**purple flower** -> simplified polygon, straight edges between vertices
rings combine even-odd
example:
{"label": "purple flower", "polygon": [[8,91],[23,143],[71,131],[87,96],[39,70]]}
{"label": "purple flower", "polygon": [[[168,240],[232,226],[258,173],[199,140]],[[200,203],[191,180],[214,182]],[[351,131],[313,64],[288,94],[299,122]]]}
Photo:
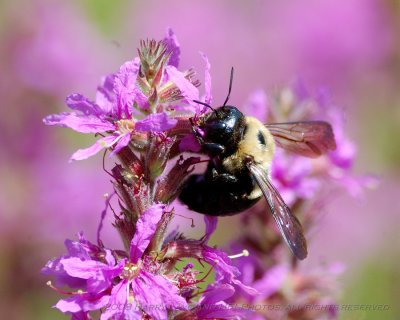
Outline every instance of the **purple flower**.
{"label": "purple flower", "polygon": [[[186,300],[179,295],[179,290],[171,280],[160,273],[161,268],[155,261],[144,254],[156,230],[166,205],[155,205],[143,212],[136,225],[136,231],[131,242],[129,259],[119,257],[118,253],[97,246],[84,239],[81,234],[78,242],[66,241],[68,255],[49,261],[43,270],[44,274],[55,276],[57,284],[81,289],[74,292],[69,292],[70,297],[61,300],[55,305],[60,311],[75,314],[83,313],[104,308],[107,309],[102,314],[101,319],[105,320],[114,317],[129,317],[144,312],[155,319],[166,319],[168,310],[183,310],[188,308]],[[130,304],[132,296],[137,305],[133,309]]]}
{"label": "purple flower", "polygon": [[264,90],[259,89],[251,93],[248,99],[244,105],[242,109],[246,111],[246,115],[252,116],[260,120],[261,121],[265,121],[267,120],[269,115],[268,114],[269,111],[268,102],[267,96]]}
{"label": "purple flower", "polygon": [[257,290],[244,284],[239,280],[240,272],[236,267],[232,265],[232,261],[226,253],[218,249],[210,247],[206,243],[216,228],[217,218],[213,217],[209,217],[205,216],[206,228],[205,236],[200,240],[178,240],[169,242],[167,246],[163,249],[162,257],[168,259],[178,259],[186,257],[196,258],[196,259],[205,261],[207,263],[215,270],[215,283],[222,284],[229,284],[236,288],[239,288],[248,294],[253,296],[257,294]]}
{"label": "purple flower", "polygon": [[42,270],[42,273],[55,276],[57,285],[67,285],[72,288],[81,288],[74,292],[69,292],[70,297],[59,301],[55,307],[63,312],[76,313],[92,311],[105,307],[109,301],[110,296],[109,291],[113,284],[113,280],[120,275],[125,265],[126,259],[122,259],[117,263],[110,250],[99,247],[87,241],[80,233],[79,240],[74,242],[69,240],[65,243],[68,251],[68,255],[49,261]]}
{"label": "purple flower", "polygon": [[225,283],[233,285],[238,287],[245,292],[250,295],[254,295],[258,294],[257,290],[253,288],[242,283],[238,278],[240,275],[240,271],[234,266],[232,264],[231,260],[228,255],[224,252],[220,250],[207,246],[203,246],[201,258],[213,267],[216,273],[215,280],[216,283]]}
{"label": "purple flower", "polygon": [[273,294],[277,292],[282,288],[287,277],[289,272],[288,266],[284,265],[280,265],[278,264],[266,270],[260,279],[255,281],[252,285],[257,289],[260,294],[256,298],[256,300],[261,300],[269,298]]}
{"label": "purple flower", "polygon": [[178,314],[175,320],[180,320],[189,319],[193,320],[210,319],[247,319],[252,312],[248,309],[236,307],[224,302],[234,295],[235,289],[231,285],[225,284],[215,284],[213,285],[209,285],[195,307],[189,311]]}
{"label": "purple flower", "polygon": [[[89,319],[94,311],[101,314],[100,319],[160,319],[249,318],[255,315],[249,310],[238,308],[230,303],[240,302],[287,303],[293,301],[301,306],[312,301],[314,292],[318,292],[317,301],[328,301],[331,296],[323,294],[324,278],[319,275],[312,277],[302,272],[295,263],[289,263],[281,253],[282,239],[271,229],[266,229],[272,220],[265,214],[254,214],[254,229],[245,230],[251,223],[244,223],[243,238],[235,244],[243,249],[242,254],[230,256],[220,248],[210,246],[209,241],[217,226],[218,218],[205,216],[205,235],[198,240],[188,238],[178,230],[166,236],[176,209],[166,210],[179,193],[186,178],[196,164],[203,161],[198,157],[185,157],[179,153],[185,150],[199,150],[199,144],[192,132],[191,124],[201,120],[207,108],[194,101],[199,99],[198,82],[193,80],[194,70],[182,71],[178,69],[180,58],[180,48],[174,33],[169,29],[164,40],[160,42],[152,40],[142,41],[138,56],[122,65],[118,72],[102,79],[94,102],[80,94],[72,94],[66,99],[71,112],[48,116],[44,120],[46,124],[71,128],[76,131],[100,136],[92,146],[75,152],[71,159],[84,159],[106,148],[119,157],[109,173],[118,202],[108,197],[98,230],[98,245],[92,244],[80,235],[78,241],[66,241],[67,254],[48,262],[42,273],[54,276],[56,285],[72,288],[63,290],[49,284],[54,289],[68,296],[55,305],[60,311],[71,314],[73,319]],[[304,208],[300,204],[316,197],[322,178],[328,177],[332,168],[348,171],[353,156],[351,148],[345,148],[334,157],[324,156],[322,162],[325,166],[323,172],[317,170],[320,163],[278,150],[270,173],[274,183],[295,211]],[[316,99],[298,82],[296,86],[283,90],[276,100],[267,101],[267,96],[261,91],[255,92],[247,105],[253,115],[273,120],[298,121],[320,116],[329,117],[323,111],[323,99]],[[124,250],[114,250],[104,246],[100,233],[108,206],[114,213],[114,226],[119,232],[124,244]],[[201,54],[205,64],[205,90],[202,102],[212,104],[210,64],[206,55]],[[200,273],[191,262],[180,268],[178,263],[187,257],[209,265],[209,271],[200,279],[196,278]],[[216,274],[213,281],[203,293],[198,284],[205,281],[212,271]],[[168,167],[168,161],[180,155],[176,164]],[[269,317],[268,312],[262,312],[260,316]],[[246,258],[250,251],[254,256]]]}
{"label": "purple flower", "polygon": [[274,184],[281,194],[286,203],[290,206],[295,203],[296,200],[301,199],[309,199],[313,197],[319,189],[320,181],[316,178],[312,176],[312,172],[313,168],[311,159],[294,155],[285,154],[282,150],[277,149],[275,153],[271,169],[271,173]]}
{"label": "purple flower", "polygon": [[131,289],[135,300],[138,304],[139,308],[155,319],[166,319],[168,309],[179,310],[188,308],[186,300],[179,295],[178,288],[167,278],[159,274],[155,274],[151,272],[154,267],[154,262],[147,260],[139,260],[144,258],[143,254],[155,232],[164,210],[165,205],[155,205],[142,214],[136,225],[137,229],[131,243],[130,252],[130,263],[125,265],[123,276],[125,279],[117,290],[111,294],[112,301],[120,301],[125,302],[121,311],[114,308],[109,308],[102,316],[101,320],[108,319],[116,314],[128,314],[132,311],[125,306],[128,304],[126,294]]}
{"label": "purple flower", "polygon": [[[71,160],[80,160],[88,158],[105,148],[110,148],[114,155],[129,144],[133,135],[145,141],[146,137],[141,133],[167,131],[174,128],[177,124],[177,118],[182,111],[177,108],[174,103],[181,100],[189,113],[193,116],[197,109],[196,104],[192,101],[198,99],[197,82],[191,79],[193,74],[190,70],[182,72],[177,69],[179,58],[179,48],[176,38],[170,29],[164,42],[144,41],[138,57],[123,64],[117,73],[105,77],[98,88],[95,102],[79,94],[71,94],[66,100],[67,106],[74,111],[48,116],[43,120],[46,125],[56,125],[70,128],[78,132],[103,135],[91,147],[79,150],[72,155]],[[166,53],[170,52],[171,56]]]}

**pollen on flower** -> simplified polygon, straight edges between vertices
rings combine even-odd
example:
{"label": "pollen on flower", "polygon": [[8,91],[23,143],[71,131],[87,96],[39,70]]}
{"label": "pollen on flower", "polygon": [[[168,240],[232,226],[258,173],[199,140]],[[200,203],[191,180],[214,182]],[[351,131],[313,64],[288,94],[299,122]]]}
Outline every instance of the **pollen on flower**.
{"label": "pollen on flower", "polygon": [[131,120],[125,119],[123,119],[116,122],[116,123],[118,130],[121,134],[124,134],[132,132],[135,128],[135,123]]}
{"label": "pollen on flower", "polygon": [[123,271],[121,275],[120,276],[121,278],[130,280],[136,277],[138,274],[140,270],[138,265],[130,262],[129,262],[123,267]]}

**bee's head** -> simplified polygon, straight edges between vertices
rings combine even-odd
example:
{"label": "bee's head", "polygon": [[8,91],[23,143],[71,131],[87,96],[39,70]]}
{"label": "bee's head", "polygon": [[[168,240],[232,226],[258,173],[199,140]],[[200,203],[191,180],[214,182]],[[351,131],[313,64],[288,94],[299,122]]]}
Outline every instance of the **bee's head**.
{"label": "bee's head", "polygon": [[245,126],[245,116],[235,106],[222,106],[205,115],[201,120],[198,127],[204,132],[204,141],[221,145],[225,147],[225,155],[232,153],[236,150],[238,142],[242,139]]}
{"label": "bee's head", "polygon": [[235,107],[226,105],[229,99],[232,87],[233,75],[233,67],[231,71],[228,94],[223,105],[216,110],[206,103],[196,100],[194,101],[209,108],[213,111],[201,117],[198,126],[203,132],[203,136],[204,142],[209,143],[217,144],[224,147],[224,155],[226,156],[236,151],[238,144],[243,137],[243,133],[245,128],[245,116]]}

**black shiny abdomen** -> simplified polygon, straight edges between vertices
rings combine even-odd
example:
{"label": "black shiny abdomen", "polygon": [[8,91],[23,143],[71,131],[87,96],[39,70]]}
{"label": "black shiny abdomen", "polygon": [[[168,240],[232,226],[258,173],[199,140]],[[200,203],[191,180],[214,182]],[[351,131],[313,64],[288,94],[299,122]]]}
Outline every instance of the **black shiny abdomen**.
{"label": "black shiny abdomen", "polygon": [[188,178],[179,197],[180,200],[192,210],[206,215],[219,216],[233,215],[241,212],[249,208],[257,202],[259,198],[253,199],[249,199],[249,195],[253,190],[255,186],[255,182],[247,172],[239,176],[234,176],[225,172],[217,171],[216,167],[210,163],[205,173],[192,175]]}

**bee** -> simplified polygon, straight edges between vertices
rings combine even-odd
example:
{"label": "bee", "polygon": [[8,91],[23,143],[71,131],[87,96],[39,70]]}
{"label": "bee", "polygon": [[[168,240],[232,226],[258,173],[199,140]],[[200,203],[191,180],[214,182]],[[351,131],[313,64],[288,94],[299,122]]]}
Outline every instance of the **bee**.
{"label": "bee", "polygon": [[300,222],[293,214],[282,198],[278,191],[271,182],[271,165],[276,145],[284,149],[300,155],[313,158],[335,149],[336,145],[332,128],[329,123],[321,121],[312,121],[264,124],[254,117],[246,116],[234,106],[227,105],[232,88],[233,72],[232,67],[228,94],[223,105],[215,109],[202,101],[194,101],[207,107],[212,111],[195,120],[191,119],[193,132],[201,147],[201,152],[206,154],[210,157],[206,171],[202,174],[192,174],[184,183],[179,199],[190,209],[199,213],[214,216],[225,216],[237,214],[251,207],[263,197],[266,199],[270,211],[285,241],[292,252],[299,259],[304,259],[307,255],[307,245]]}

